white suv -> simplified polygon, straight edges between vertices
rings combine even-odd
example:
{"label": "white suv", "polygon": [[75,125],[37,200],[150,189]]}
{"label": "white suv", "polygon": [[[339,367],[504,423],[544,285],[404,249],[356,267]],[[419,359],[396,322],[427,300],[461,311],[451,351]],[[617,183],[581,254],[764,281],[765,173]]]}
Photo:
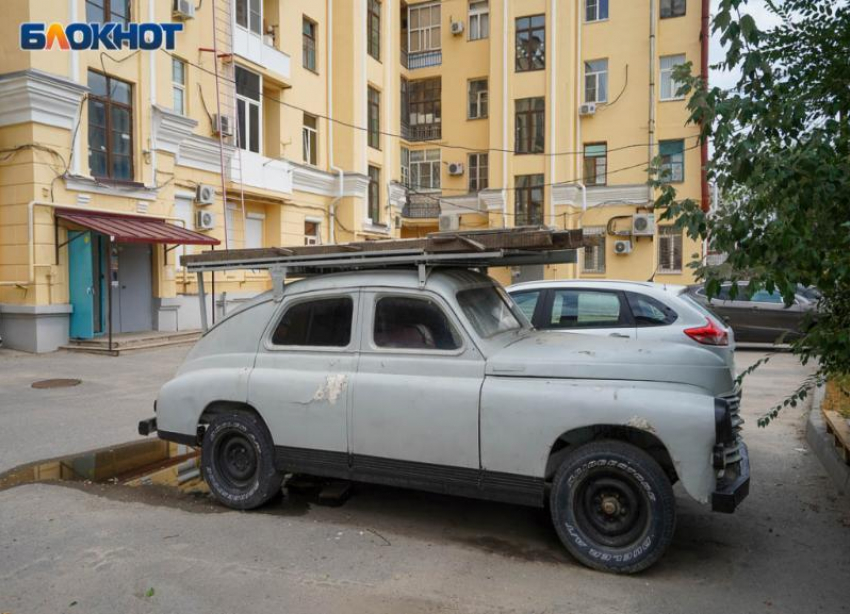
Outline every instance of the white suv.
{"label": "white suv", "polygon": [[537,329],[636,339],[642,341],[660,341],[700,346],[715,353],[734,369],[734,336],[732,330],[721,319],[687,294],[688,287],[645,282],[598,280],[557,280],[520,283],[506,289],[523,312]]}

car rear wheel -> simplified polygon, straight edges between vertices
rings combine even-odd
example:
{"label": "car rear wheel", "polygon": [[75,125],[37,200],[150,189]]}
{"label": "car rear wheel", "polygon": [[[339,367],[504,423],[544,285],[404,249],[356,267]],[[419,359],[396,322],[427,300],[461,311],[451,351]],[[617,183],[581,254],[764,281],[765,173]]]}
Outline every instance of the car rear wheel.
{"label": "car rear wheel", "polygon": [[268,429],[257,416],[246,412],[234,412],[214,416],[205,431],[202,448],[202,469],[204,478],[212,493],[219,502],[234,509],[247,510],[261,506],[280,491],[283,475],[274,467],[274,445]]}
{"label": "car rear wheel", "polygon": [[640,448],[618,441],[599,441],[580,446],[564,460],[555,475],[550,496],[550,510],[557,533],[569,552],[584,565],[595,569],[619,573],[634,573],[647,568],[659,559],[672,541],[675,525],[675,503],[671,482],[656,461]]}

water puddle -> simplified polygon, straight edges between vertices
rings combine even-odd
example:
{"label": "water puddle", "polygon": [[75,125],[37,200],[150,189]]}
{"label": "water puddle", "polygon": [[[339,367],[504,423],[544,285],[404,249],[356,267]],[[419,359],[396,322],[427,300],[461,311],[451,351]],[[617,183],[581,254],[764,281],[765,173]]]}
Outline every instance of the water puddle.
{"label": "water puddle", "polygon": [[46,482],[68,482],[88,484],[109,484],[130,486],[155,485],[174,487],[185,493],[204,493],[209,492],[200,475],[200,460],[199,451],[187,446],[159,440],[146,440],[44,461],[39,461],[18,467],[0,475],[0,491],[22,485]]}

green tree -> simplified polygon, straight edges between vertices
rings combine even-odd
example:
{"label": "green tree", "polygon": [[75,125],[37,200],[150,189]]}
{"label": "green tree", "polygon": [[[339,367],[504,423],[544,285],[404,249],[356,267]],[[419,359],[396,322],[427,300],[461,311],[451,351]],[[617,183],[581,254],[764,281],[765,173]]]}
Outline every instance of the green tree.
{"label": "green tree", "polygon": [[817,286],[823,293],[818,316],[810,324],[804,337],[792,343],[792,350],[803,362],[818,361],[817,375],[802,382],[797,392],[758,420],[765,427],[784,406],[795,405],[819,382],[833,375],[850,373],[850,127],[850,14],[846,0],[764,0],[769,10],[781,19],[780,25],[762,30],[747,10],[747,0],[722,0],[712,23],[712,33],[720,35],[727,54],[716,68],[741,71],[736,86],[728,91],[708,86],[702,77],[692,75],[690,64],[682,67],[675,74],[689,100],[690,121],[701,125],[701,138],[711,140],[715,151],[707,173],[727,198],[709,214],[695,200],[681,199],[655,168],[653,180],[661,190],[656,206],[666,210],[662,218],[674,219],[694,238],[709,239],[713,248],[729,255],[725,265],[713,267],[697,262],[692,264],[712,295],[716,294],[722,281],[750,280],[750,293],[760,288],[780,291],[787,304],[791,304],[798,283]]}

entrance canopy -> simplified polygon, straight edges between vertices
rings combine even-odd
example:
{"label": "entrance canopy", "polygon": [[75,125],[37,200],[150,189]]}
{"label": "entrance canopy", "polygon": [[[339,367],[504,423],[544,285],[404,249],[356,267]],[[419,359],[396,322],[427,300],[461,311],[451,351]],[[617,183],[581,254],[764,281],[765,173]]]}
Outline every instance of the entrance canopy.
{"label": "entrance canopy", "polygon": [[55,217],[109,236],[116,242],[181,245],[217,245],[221,243],[218,239],[168,223],[164,219],[121,214],[94,212],[66,209],[56,209]]}

